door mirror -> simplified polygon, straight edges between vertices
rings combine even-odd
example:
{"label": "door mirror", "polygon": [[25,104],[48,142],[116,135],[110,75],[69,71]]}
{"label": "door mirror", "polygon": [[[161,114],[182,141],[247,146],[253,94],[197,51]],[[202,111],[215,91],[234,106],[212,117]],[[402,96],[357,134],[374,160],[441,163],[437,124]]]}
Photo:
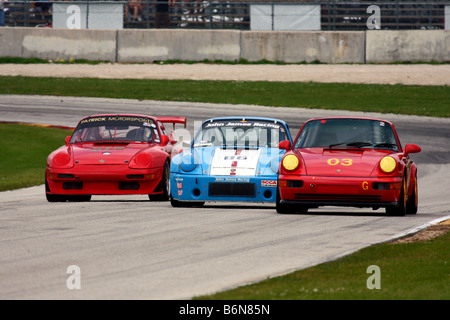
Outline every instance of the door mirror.
{"label": "door mirror", "polygon": [[279,143],[279,149],[290,150],[291,146],[290,141],[288,140],[284,140]]}
{"label": "door mirror", "polygon": [[411,153],[417,153],[421,152],[421,148],[417,145],[413,144],[407,144],[405,147],[404,151],[404,155],[407,156]]}
{"label": "door mirror", "polygon": [[68,143],[69,145],[70,139],[71,141],[71,136],[67,136],[65,139],[66,146]]}
{"label": "door mirror", "polygon": [[165,146],[169,143],[170,140],[168,136],[167,135],[163,135],[162,134],[161,139],[160,145]]}
{"label": "door mirror", "polygon": [[174,133],[173,131],[170,135],[170,143],[174,145],[175,143],[176,145],[177,141]]}

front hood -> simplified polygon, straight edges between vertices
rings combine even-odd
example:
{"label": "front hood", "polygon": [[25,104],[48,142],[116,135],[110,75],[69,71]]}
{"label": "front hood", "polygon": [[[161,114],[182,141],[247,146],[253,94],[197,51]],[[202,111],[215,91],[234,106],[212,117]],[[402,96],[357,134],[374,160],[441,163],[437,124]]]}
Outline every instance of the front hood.
{"label": "front hood", "polygon": [[210,175],[217,176],[225,176],[229,175],[244,176],[255,176],[256,174],[261,151],[260,149],[253,150],[249,150],[235,149],[237,150],[222,149],[216,148],[211,161],[210,171]]}
{"label": "front hood", "polygon": [[246,176],[269,175],[277,174],[279,161],[285,150],[280,150],[277,148],[240,149],[225,149],[214,147],[207,147],[205,148],[195,148],[195,152],[202,160],[202,172],[214,176]]}
{"label": "front hood", "polygon": [[139,144],[135,143],[123,144],[98,144],[86,143],[84,144],[80,144],[72,145],[73,155],[75,164],[81,165],[116,164],[128,164],[134,155],[149,145],[147,144]]}
{"label": "front hood", "polygon": [[363,149],[338,149],[336,150],[324,148],[312,148],[308,149],[302,149],[300,153],[304,161],[307,175],[346,176],[353,177],[370,176],[374,168],[384,156],[393,153],[387,150]]}

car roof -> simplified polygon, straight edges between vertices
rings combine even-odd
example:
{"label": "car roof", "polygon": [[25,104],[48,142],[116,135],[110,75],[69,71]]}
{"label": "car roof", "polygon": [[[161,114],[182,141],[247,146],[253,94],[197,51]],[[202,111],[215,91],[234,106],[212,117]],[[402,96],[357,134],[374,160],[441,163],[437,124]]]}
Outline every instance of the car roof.
{"label": "car roof", "polygon": [[257,117],[252,116],[246,117],[248,116],[236,117],[238,116],[234,116],[232,117],[221,117],[211,118],[204,121],[203,122],[213,121],[220,120],[241,120],[245,119],[250,120],[259,120],[268,121],[279,122],[285,125],[288,124],[283,120],[275,118]]}
{"label": "car roof", "polygon": [[118,113],[113,113],[115,114],[100,114],[90,115],[85,117],[80,120],[82,120],[94,117],[102,117],[109,116],[114,117],[118,116],[137,117],[141,117],[148,118],[152,119],[156,121],[157,119],[157,117],[150,116],[146,115],[138,114]]}
{"label": "car roof", "polygon": [[323,120],[338,119],[343,119],[341,120],[348,119],[365,120],[380,121],[385,122],[391,125],[394,125],[389,121],[384,119],[369,117],[349,117],[337,116],[335,117],[318,117],[309,119],[304,123],[311,121]]}

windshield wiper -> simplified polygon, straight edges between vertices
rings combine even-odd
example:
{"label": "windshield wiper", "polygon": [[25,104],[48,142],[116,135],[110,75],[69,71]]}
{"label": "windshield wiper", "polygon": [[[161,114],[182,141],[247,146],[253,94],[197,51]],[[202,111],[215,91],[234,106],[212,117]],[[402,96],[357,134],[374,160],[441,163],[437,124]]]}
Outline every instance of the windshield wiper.
{"label": "windshield wiper", "polygon": [[338,143],[329,145],[329,148],[332,148],[340,145],[344,145],[350,147],[362,148],[363,147],[371,146],[373,145],[372,143],[364,142],[341,142],[343,143]]}
{"label": "windshield wiper", "polygon": [[397,144],[391,143],[378,143],[374,145],[375,148],[379,147],[383,148],[382,147],[392,148],[397,147]]}

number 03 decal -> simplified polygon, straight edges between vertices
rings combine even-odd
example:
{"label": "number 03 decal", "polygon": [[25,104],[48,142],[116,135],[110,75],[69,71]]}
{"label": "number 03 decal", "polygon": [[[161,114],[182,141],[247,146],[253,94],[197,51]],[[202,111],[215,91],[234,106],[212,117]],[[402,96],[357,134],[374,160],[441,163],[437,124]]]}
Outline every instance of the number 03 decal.
{"label": "number 03 decal", "polygon": [[353,163],[353,159],[347,159],[349,158],[343,159],[331,158],[327,160],[328,165],[334,166],[340,164],[343,166],[351,166]]}

